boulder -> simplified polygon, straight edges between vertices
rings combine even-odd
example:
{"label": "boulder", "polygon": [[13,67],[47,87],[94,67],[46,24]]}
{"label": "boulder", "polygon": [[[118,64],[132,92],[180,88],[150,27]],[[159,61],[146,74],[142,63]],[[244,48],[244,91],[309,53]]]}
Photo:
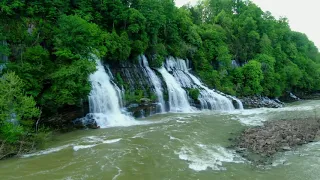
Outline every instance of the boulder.
{"label": "boulder", "polygon": [[96,120],[98,119],[96,118],[100,118],[99,117],[89,113],[89,115],[88,113],[85,117],[79,118],[78,118],[73,121],[74,127],[81,129],[81,128],[85,128],[96,129],[100,128],[97,124]]}
{"label": "boulder", "polygon": [[[142,118],[144,117],[153,115],[157,113],[158,105],[157,103],[152,103],[150,102],[148,103],[132,104],[127,107],[128,112],[130,112],[132,116],[136,117],[137,118]],[[147,98],[144,99],[147,100]]]}

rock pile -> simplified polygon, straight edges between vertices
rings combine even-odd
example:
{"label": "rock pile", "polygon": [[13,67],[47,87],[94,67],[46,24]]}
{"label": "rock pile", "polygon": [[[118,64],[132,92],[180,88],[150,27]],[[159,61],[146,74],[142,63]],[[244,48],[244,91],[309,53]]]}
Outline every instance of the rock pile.
{"label": "rock pile", "polygon": [[[320,120],[310,119],[300,119],[298,120],[282,120],[266,122],[264,126],[258,127],[254,127],[244,130],[242,134],[237,138],[235,139],[237,152],[241,154],[250,160],[254,161],[272,157],[276,153],[280,151],[288,151],[297,146],[305,144],[313,141],[319,135],[320,125]],[[248,155],[248,153],[256,154],[256,156]],[[259,156],[259,158],[252,158]]]}
{"label": "rock pile", "polygon": [[271,108],[280,108],[284,106],[284,103],[283,103],[277,99],[271,99],[267,97],[253,96],[255,97],[246,97],[242,99],[242,103],[243,103],[245,109],[260,108],[264,107]]}

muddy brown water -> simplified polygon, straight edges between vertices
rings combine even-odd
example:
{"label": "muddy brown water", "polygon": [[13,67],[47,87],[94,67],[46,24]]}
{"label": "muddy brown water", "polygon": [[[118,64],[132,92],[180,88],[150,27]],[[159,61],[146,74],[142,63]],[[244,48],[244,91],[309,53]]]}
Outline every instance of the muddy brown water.
{"label": "muddy brown water", "polygon": [[305,101],[292,104],[284,108],[278,109],[258,109],[229,112],[201,112],[189,114],[172,114],[158,115],[140,120],[141,124],[128,127],[116,127],[104,129],[78,131],[58,136],[54,142],[50,142],[44,150],[17,158],[0,161],[0,180],[7,180],[92,180],[194,180],[286,180],[320,180],[320,143],[313,143],[302,146],[292,151],[277,154],[272,165],[258,168],[253,166],[234,151],[226,148],[230,143],[228,139],[243,129],[248,126],[260,125],[263,121],[268,121],[280,119],[288,119],[320,116],[320,101]]}

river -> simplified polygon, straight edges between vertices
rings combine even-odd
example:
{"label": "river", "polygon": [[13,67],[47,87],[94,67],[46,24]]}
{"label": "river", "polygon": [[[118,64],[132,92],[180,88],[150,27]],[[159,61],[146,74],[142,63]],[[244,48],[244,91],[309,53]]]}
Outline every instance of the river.
{"label": "river", "polygon": [[215,180],[315,180],[320,178],[320,143],[313,143],[302,146],[292,151],[277,154],[272,165],[264,167],[255,167],[231,149],[225,148],[231,144],[228,139],[248,126],[258,125],[265,121],[281,119],[288,119],[320,116],[320,101],[306,101],[292,104],[284,108],[278,109],[266,109],[240,110],[231,112],[205,111],[188,114],[167,114],[157,115],[139,120],[138,125],[126,127],[115,127],[106,129],[77,131],[57,136],[54,141],[49,144],[47,148],[41,151],[21,157],[0,161],[0,180],[13,180],[18,179],[27,180],[115,180]]}

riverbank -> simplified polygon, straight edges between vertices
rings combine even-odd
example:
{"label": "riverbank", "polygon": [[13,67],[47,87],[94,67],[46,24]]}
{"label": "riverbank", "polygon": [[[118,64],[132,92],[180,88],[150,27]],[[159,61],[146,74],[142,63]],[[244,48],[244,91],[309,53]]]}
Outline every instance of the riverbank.
{"label": "riverbank", "polygon": [[245,130],[237,137],[233,140],[235,144],[233,146],[239,154],[250,161],[254,164],[259,165],[265,165],[271,163],[275,154],[281,152],[293,150],[297,147],[301,145],[316,141],[320,134],[320,118],[309,118],[307,119],[281,120],[278,120],[265,122],[263,126],[252,127]]}
{"label": "riverbank", "polygon": [[52,140],[56,135],[61,134],[60,131],[47,129],[39,129],[41,130],[37,132],[39,133],[30,134],[23,136],[17,141],[15,142],[10,142],[0,139],[0,160],[8,159],[9,158],[22,156],[22,155],[35,152],[43,148],[46,144],[51,142]]}
{"label": "riverbank", "polygon": [[284,107],[284,103],[277,99],[271,99],[267,97],[257,96],[252,96],[250,97],[245,97],[241,99],[242,102],[245,109],[250,109],[266,107],[267,108],[279,108]]}
{"label": "riverbank", "polygon": [[0,160],[6,159],[15,156],[20,156],[18,155],[29,153],[36,150],[35,146],[35,142],[24,141],[20,141],[15,143],[9,143],[4,141],[0,141]]}

